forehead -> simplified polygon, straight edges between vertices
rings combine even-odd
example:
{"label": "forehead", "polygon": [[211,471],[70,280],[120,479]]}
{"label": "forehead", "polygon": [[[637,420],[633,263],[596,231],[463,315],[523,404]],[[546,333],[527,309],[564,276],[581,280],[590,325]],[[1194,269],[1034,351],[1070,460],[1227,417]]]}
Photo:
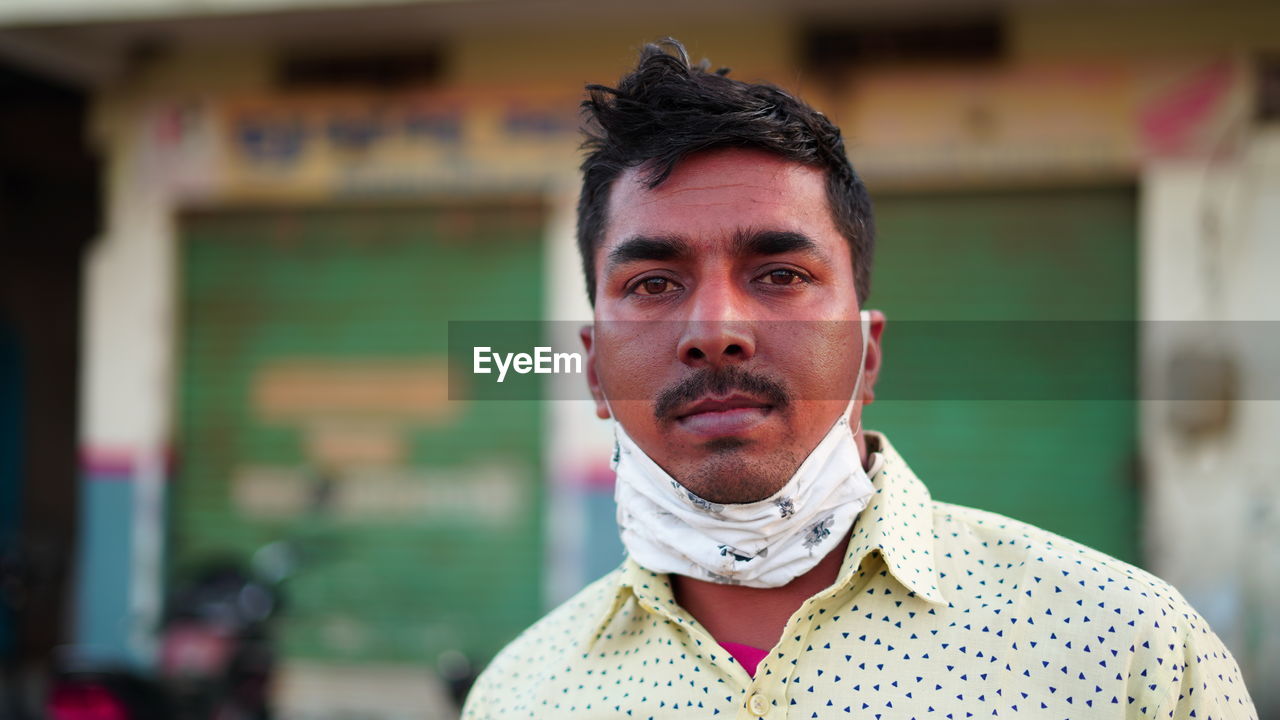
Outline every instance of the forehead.
{"label": "forehead", "polygon": [[806,234],[818,241],[844,242],[834,225],[827,196],[823,171],[763,151],[740,149],[727,149],[698,153],[682,160],[662,184],[652,189],[645,186],[645,167],[627,169],[615,182],[609,199],[606,228],[599,252],[631,236],[680,236],[694,243],[726,240],[739,230],[789,230]]}

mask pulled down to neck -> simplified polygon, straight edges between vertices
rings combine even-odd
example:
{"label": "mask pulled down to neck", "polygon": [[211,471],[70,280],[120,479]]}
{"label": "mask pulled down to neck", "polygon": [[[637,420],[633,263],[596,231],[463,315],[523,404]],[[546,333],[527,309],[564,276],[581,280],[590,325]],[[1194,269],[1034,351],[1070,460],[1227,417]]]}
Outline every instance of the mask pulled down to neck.
{"label": "mask pulled down to neck", "polygon": [[853,395],[839,417],[780,491],[767,498],[752,503],[726,504],[713,503],[693,494],[656,464],[630,437],[615,419],[615,447],[612,464],[617,474],[615,497],[621,538],[630,556],[641,566],[657,573],[673,573],[714,582],[760,588],[780,587],[808,571],[841,542],[875,491],[865,471],[848,417],[859,394],[864,369],[869,329],[869,315],[861,312],[862,352]]}

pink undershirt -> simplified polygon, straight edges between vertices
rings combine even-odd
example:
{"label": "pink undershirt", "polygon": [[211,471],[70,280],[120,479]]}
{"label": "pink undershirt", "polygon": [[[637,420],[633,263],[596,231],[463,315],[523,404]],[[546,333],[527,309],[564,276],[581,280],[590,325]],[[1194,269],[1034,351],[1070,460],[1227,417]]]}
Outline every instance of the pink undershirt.
{"label": "pink undershirt", "polygon": [[720,645],[731,654],[738,663],[753,677],[760,662],[767,656],[768,652],[751,646],[729,642],[721,642]]}

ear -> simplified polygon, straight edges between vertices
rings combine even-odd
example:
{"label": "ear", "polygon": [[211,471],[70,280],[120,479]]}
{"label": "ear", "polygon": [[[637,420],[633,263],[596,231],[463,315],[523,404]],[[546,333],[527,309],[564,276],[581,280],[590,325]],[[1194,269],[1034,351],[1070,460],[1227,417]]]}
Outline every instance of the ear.
{"label": "ear", "polygon": [[579,331],[579,336],[586,352],[586,373],[588,386],[596,404],[596,415],[601,419],[609,419],[611,415],[602,392],[595,364],[595,356],[594,333],[593,325],[583,325]]}
{"label": "ear", "polygon": [[864,406],[872,403],[875,398],[874,388],[883,361],[883,334],[886,324],[886,318],[883,312],[879,310],[869,310],[870,321],[869,326],[869,337],[867,342],[863,381],[860,391],[860,400]]}

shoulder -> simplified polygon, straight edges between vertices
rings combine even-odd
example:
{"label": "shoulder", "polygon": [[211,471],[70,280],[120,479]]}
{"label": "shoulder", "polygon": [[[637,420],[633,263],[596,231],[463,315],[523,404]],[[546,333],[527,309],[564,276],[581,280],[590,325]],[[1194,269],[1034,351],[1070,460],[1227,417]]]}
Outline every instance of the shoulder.
{"label": "shoulder", "polygon": [[[1057,606],[1092,609],[1094,619],[1104,614],[1127,617],[1126,623],[1137,628],[1136,616],[1174,616],[1186,621],[1186,629],[1205,628],[1204,622],[1175,588],[1150,572],[1045,529],[998,514],[962,506],[934,502],[934,532],[941,564],[949,566],[953,575],[980,575],[997,578],[1011,588],[1016,587],[1023,603],[1034,597],[1048,609]],[[1152,628],[1184,629],[1181,622],[1166,621]]]}
{"label": "shoulder", "polygon": [[943,593],[962,613],[995,614],[1011,623],[1023,653],[1038,657],[1046,667],[1109,668],[1125,691],[1115,697],[1144,716],[1203,717],[1251,718],[1254,712],[1235,660],[1201,615],[1170,584],[1147,571],[1049,531],[993,513],[945,503],[934,503],[935,546]]}
{"label": "shoulder", "polygon": [[478,678],[467,698],[463,718],[505,717],[520,709],[518,705],[551,674],[564,667],[567,658],[580,656],[591,639],[590,634],[613,605],[618,593],[622,572],[619,568],[592,583],[524,631],[495,656]]}
{"label": "shoulder", "polygon": [[1034,594],[1038,586],[1049,588],[1054,595],[1066,595],[1082,604],[1085,597],[1093,599],[1095,604],[1108,600],[1148,611],[1163,609],[1194,612],[1175,588],[1148,571],[1050,531],[995,513],[947,503],[934,502],[934,530],[938,553],[946,563],[964,572],[972,570],[1000,576],[1008,581],[1016,579],[1025,587],[1023,592]]}

